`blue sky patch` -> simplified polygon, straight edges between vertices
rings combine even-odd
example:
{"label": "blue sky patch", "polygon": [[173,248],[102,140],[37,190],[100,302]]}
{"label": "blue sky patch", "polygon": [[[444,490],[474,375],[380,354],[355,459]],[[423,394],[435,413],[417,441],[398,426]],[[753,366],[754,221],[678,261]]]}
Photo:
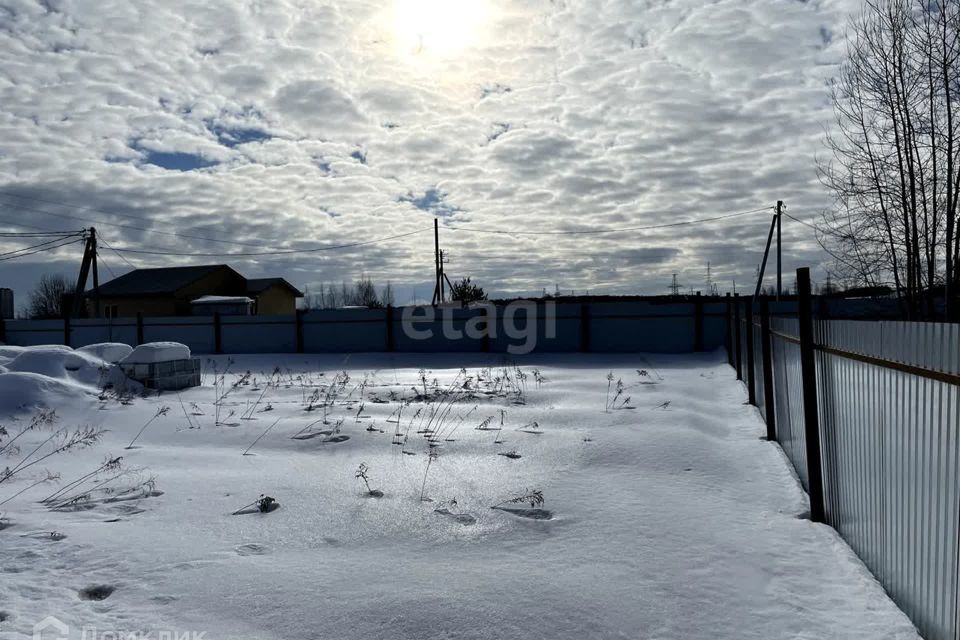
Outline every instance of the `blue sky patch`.
{"label": "blue sky patch", "polygon": [[458,207],[448,204],[445,200],[448,194],[435,188],[431,188],[426,190],[422,196],[418,197],[411,192],[406,195],[399,198],[399,202],[407,202],[419,209],[431,212],[439,216],[449,216],[463,210]]}
{"label": "blue sky patch", "polygon": [[272,139],[273,136],[259,129],[242,127],[227,127],[222,125],[212,124],[208,124],[208,130],[215,135],[221,145],[233,148],[239,145],[254,142],[263,142]]}
{"label": "blue sky patch", "polygon": [[137,143],[132,143],[131,148],[143,154],[145,163],[154,165],[168,170],[185,171],[189,171],[206,168],[220,164],[216,161],[208,160],[197,154],[181,152],[162,152],[149,150],[142,147]]}

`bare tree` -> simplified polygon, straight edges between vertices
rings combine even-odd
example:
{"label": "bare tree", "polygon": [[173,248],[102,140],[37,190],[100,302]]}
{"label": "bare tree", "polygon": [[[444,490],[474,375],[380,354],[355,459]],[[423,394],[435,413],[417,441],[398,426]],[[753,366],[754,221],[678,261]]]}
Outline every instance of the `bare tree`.
{"label": "bare tree", "polygon": [[395,303],[395,296],[393,288],[391,282],[388,281],[381,293],[380,300],[383,306],[393,306]]}
{"label": "bare tree", "polygon": [[53,318],[63,317],[64,310],[62,306],[64,297],[70,289],[70,285],[66,277],[61,274],[48,274],[42,275],[38,283],[33,290],[30,295],[27,307],[27,313],[29,317],[34,319]]}
{"label": "bare tree", "polygon": [[369,308],[378,308],[383,306],[377,293],[376,287],[371,279],[367,275],[362,275],[355,284],[352,294],[352,304],[359,306],[365,306]]}
{"label": "bare tree", "polygon": [[954,0],[867,0],[863,13],[852,21],[848,38],[848,57],[832,87],[836,123],[827,141],[830,157],[819,164],[821,179],[834,193],[837,205],[827,212],[818,228],[818,240],[835,259],[835,271],[845,286],[876,286],[892,282],[909,315],[934,312],[930,289],[943,285],[949,301],[960,284],[960,237],[957,232],[957,213],[960,196],[960,148],[955,111],[960,86],[960,4]]}

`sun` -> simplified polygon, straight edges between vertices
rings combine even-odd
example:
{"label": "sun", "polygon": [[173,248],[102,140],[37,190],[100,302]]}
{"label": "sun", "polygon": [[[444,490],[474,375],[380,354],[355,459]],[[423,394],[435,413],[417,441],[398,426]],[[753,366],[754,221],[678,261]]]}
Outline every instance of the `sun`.
{"label": "sun", "polygon": [[395,0],[393,10],[393,33],[395,45],[401,55],[427,58],[446,58],[451,57],[477,44],[488,15],[487,0]]}

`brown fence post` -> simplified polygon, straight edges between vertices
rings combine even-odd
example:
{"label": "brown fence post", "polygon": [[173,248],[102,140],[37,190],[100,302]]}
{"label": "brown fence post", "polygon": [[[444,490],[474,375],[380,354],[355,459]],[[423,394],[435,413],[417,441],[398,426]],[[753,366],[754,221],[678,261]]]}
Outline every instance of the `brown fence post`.
{"label": "brown fence post", "polygon": [[704,349],[704,307],[701,292],[697,291],[694,302],[694,352],[702,352]]}
{"label": "brown fence post", "polygon": [[585,352],[590,352],[590,309],[588,303],[581,303],[580,314],[580,351]]}
{"label": "brown fence post", "polygon": [[753,298],[749,297],[746,302],[745,316],[746,328],[745,334],[746,343],[747,373],[748,403],[755,406],[756,404],[756,381],[753,312]]}
{"label": "brown fence post", "polygon": [[490,345],[491,323],[490,325],[491,316],[493,316],[493,321],[496,322],[496,313],[490,313],[490,307],[481,307],[484,315],[483,332],[481,340],[481,352],[490,352]]}
{"label": "brown fence post", "polygon": [[727,292],[725,299],[725,325],[726,327],[725,340],[724,344],[727,351],[728,359],[728,363],[732,368],[735,364],[733,354],[732,333],[733,323],[732,319],[731,296],[730,292]]}
{"label": "brown fence post", "polygon": [[144,343],[144,321],[142,312],[137,312],[136,317],[136,341],[138,346]]}
{"label": "brown fence post", "polygon": [[800,353],[805,430],[806,450],[810,506],[810,517],[813,522],[825,522],[825,515],[817,392],[816,369],[810,276],[809,268],[801,268],[797,270]]}
{"label": "brown fence post", "polygon": [[304,336],[304,320],[305,310],[301,309],[295,309],[295,329],[296,351],[298,353],[304,353],[305,349]]}
{"label": "brown fence post", "polygon": [[63,344],[67,346],[71,346],[71,321],[69,313],[64,313],[63,322]]}
{"label": "brown fence post", "polygon": [[764,401],[767,432],[767,440],[776,441],[776,425],[772,354],[770,318],[769,311],[769,302],[764,298],[761,302],[761,348],[764,388]]}
{"label": "brown fence post", "polygon": [[216,311],[213,315],[214,341],[214,351],[217,355],[222,353],[222,329],[220,313]]}
{"label": "brown fence post", "polygon": [[394,322],[393,318],[394,316],[393,305],[387,304],[385,312],[386,334],[385,333],[386,347],[386,351],[391,352],[395,350],[394,331]]}
{"label": "brown fence post", "polygon": [[741,334],[740,328],[741,326],[741,318],[739,294],[734,293],[734,341],[736,377],[737,380],[742,380]]}

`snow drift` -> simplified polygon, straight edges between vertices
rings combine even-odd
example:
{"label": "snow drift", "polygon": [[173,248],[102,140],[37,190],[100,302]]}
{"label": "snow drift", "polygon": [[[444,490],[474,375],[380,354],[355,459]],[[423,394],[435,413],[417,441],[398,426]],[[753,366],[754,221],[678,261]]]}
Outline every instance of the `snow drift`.
{"label": "snow drift", "polygon": [[186,360],[191,358],[190,348],[183,344],[175,342],[152,342],[137,346],[131,353],[121,360],[119,364],[148,364],[178,360]]}
{"label": "snow drift", "polygon": [[78,348],[77,351],[89,354],[111,363],[117,363],[130,355],[133,350],[132,346],[122,343],[97,343]]}
{"label": "snow drift", "polygon": [[120,352],[115,346],[95,345],[101,349],[75,350],[69,347],[60,345],[42,345],[30,347],[0,346],[0,414],[10,414],[38,407],[54,407],[63,402],[97,395],[105,388],[127,383],[126,377],[115,364],[95,355],[97,351],[111,357]]}

